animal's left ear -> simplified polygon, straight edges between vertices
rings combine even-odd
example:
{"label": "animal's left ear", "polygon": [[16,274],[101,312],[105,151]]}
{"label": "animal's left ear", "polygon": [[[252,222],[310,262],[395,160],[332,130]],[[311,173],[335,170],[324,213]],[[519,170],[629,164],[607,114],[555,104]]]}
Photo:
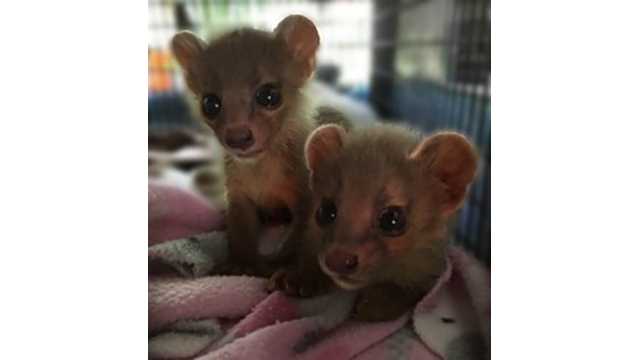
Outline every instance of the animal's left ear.
{"label": "animal's left ear", "polygon": [[288,54],[292,57],[297,71],[296,75],[298,83],[302,83],[308,79],[314,71],[316,61],[315,56],[320,42],[318,33],[316,28],[312,21],[305,17],[300,15],[290,15],[283,19],[277,26],[274,31],[277,38],[284,41]]}
{"label": "animal's left ear", "polygon": [[463,135],[451,132],[443,132],[425,138],[410,154],[410,160],[419,162],[421,167],[444,184],[447,195],[442,208],[444,215],[450,215],[462,205],[468,186],[474,178],[477,168],[478,156],[473,146]]}

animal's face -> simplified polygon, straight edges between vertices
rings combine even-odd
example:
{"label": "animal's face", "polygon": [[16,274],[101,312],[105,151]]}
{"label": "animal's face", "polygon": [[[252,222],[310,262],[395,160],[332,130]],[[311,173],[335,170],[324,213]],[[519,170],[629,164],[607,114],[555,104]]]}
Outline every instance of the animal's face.
{"label": "animal's face", "polygon": [[[442,242],[445,237],[447,219],[459,205],[462,200],[461,196],[452,196],[452,192],[459,194],[460,189],[451,189],[451,180],[446,180],[430,166],[435,158],[414,152],[421,146],[417,139],[403,132],[385,127],[362,134],[347,134],[335,127],[328,130],[322,128],[313,133],[308,141],[306,150],[307,162],[312,174],[314,216],[309,225],[315,237],[321,241],[318,259],[321,268],[340,286],[347,289],[357,289],[379,281],[388,274],[390,268],[413,252],[423,252],[432,256],[444,256]],[[454,169],[458,176],[466,176],[464,189],[470,180],[469,171],[475,172],[474,153],[469,152],[458,156],[466,169],[462,171]],[[425,257],[424,261],[442,261]],[[457,140],[464,139],[455,134]],[[428,149],[432,153],[438,149]]]}
{"label": "animal's face", "polygon": [[247,30],[230,34],[213,43],[195,60],[192,87],[200,103],[200,110],[203,118],[229,153],[241,158],[249,158],[257,155],[266,149],[298,102],[298,87],[286,78],[286,55],[280,43],[267,34],[255,31]]}
{"label": "animal's face", "polygon": [[313,71],[315,54],[319,42],[315,28],[311,22],[301,17],[289,17],[282,21],[274,33],[248,29],[238,30],[227,34],[207,44],[190,33],[180,33],[172,40],[172,48],[185,73],[187,85],[197,98],[202,116],[228,152],[238,158],[254,158],[267,149],[280,130],[291,117],[300,102],[300,89]]}
{"label": "animal's face", "polygon": [[[341,287],[351,289],[365,286],[383,276],[390,265],[414,249],[434,231],[442,230],[438,225],[443,221],[437,210],[438,191],[424,192],[424,184],[416,184],[415,179],[422,179],[417,169],[405,160],[405,169],[382,168],[387,165],[379,159],[361,157],[357,159],[341,158],[341,166],[330,174],[317,174],[328,179],[314,187],[314,217],[310,226],[314,226],[321,234],[322,244],[318,259],[321,267]],[[439,184],[434,182],[431,186],[438,189]],[[332,175],[336,177],[328,180]]]}

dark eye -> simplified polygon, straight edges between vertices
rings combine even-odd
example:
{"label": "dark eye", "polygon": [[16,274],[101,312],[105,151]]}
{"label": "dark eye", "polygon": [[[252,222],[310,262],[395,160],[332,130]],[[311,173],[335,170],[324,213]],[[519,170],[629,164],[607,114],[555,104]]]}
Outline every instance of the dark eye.
{"label": "dark eye", "polygon": [[406,226],[406,219],[405,214],[402,208],[398,207],[389,207],[384,209],[383,209],[379,216],[378,221],[378,225],[385,235],[390,236],[398,236],[403,234],[405,230]]}
{"label": "dark eye", "polygon": [[319,226],[325,226],[332,223],[336,220],[337,216],[337,209],[333,201],[329,200],[323,200],[315,215],[316,221]]}
{"label": "dark eye", "polygon": [[218,115],[221,110],[222,106],[220,98],[217,96],[212,94],[208,94],[203,96],[202,101],[202,110],[205,115],[212,118]]}
{"label": "dark eye", "polygon": [[268,83],[260,86],[256,92],[255,98],[257,103],[262,106],[268,109],[275,109],[281,104],[282,98],[281,94],[280,89],[276,84]]}

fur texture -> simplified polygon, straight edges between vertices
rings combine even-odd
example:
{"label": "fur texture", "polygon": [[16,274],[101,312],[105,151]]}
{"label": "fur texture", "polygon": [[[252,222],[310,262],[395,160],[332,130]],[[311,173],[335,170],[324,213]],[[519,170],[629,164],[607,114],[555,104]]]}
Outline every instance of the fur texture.
{"label": "fur texture", "polygon": [[[207,43],[188,32],[177,33],[172,41],[172,49],[184,72],[187,85],[201,104],[202,118],[214,132],[227,152],[225,166],[228,209],[228,233],[232,258],[239,267],[232,272],[248,272],[269,275],[275,263],[286,257],[292,245],[289,239],[294,238],[301,219],[306,218],[308,199],[308,175],[303,158],[304,140],[313,127],[304,111],[302,88],[314,70],[316,51],[319,45],[319,39],[315,26],[303,16],[292,15],[284,19],[273,32],[245,29],[233,31]],[[259,102],[259,93],[266,85],[274,88],[279,99],[275,105],[265,106]],[[233,144],[239,133],[250,134],[250,145],[239,148]],[[219,106],[216,112],[206,111],[207,97],[215,99]]]}
{"label": "fur texture", "polygon": [[[427,137],[397,126],[380,126],[347,133],[337,125],[326,125],[315,130],[308,139],[305,148],[305,158],[311,174],[312,202],[305,239],[306,263],[315,257],[315,263],[340,287],[351,290],[360,290],[359,301],[356,305],[356,317],[363,320],[384,320],[396,317],[412,305],[431,288],[446,267],[447,228],[451,217],[462,204],[467,188],[474,176],[477,165],[477,158],[474,148],[462,135],[450,132],[438,133]],[[318,278],[299,279],[300,275],[293,275],[295,286],[317,288]],[[332,220],[321,220],[326,209],[332,209]]]}

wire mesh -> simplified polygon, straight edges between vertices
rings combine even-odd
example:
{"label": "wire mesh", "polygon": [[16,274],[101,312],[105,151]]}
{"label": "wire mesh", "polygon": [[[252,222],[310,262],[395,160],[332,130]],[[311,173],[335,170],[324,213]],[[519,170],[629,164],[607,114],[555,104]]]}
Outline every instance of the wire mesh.
{"label": "wire mesh", "polygon": [[185,96],[183,78],[168,52],[168,41],[177,30],[188,29],[204,37],[242,25],[271,30],[284,15],[299,13],[309,16],[317,25],[322,38],[318,64],[331,64],[340,70],[340,81],[335,84],[336,89],[346,95],[365,101],[377,111],[383,119],[402,122],[428,132],[444,129],[452,129],[464,133],[476,143],[481,157],[480,173],[470,190],[468,201],[460,212],[454,233],[455,241],[469,249],[484,262],[490,263],[491,206],[490,201],[491,165],[490,22],[490,0],[408,0],[400,1],[382,0],[316,1],[282,0],[273,1],[259,0],[230,1],[220,0],[149,0],[149,128],[170,128],[194,124]]}
{"label": "wire mesh", "polygon": [[372,77],[370,97],[371,103],[384,116],[404,122],[428,132],[446,129],[456,130],[465,134],[477,144],[481,159],[479,175],[470,189],[468,200],[459,215],[454,232],[454,239],[484,261],[490,264],[490,234],[491,230],[490,203],[490,147],[491,143],[490,114],[490,2],[486,0],[444,0],[388,1],[380,0],[375,2],[375,21],[374,25],[375,41],[372,48],[374,66]]}

